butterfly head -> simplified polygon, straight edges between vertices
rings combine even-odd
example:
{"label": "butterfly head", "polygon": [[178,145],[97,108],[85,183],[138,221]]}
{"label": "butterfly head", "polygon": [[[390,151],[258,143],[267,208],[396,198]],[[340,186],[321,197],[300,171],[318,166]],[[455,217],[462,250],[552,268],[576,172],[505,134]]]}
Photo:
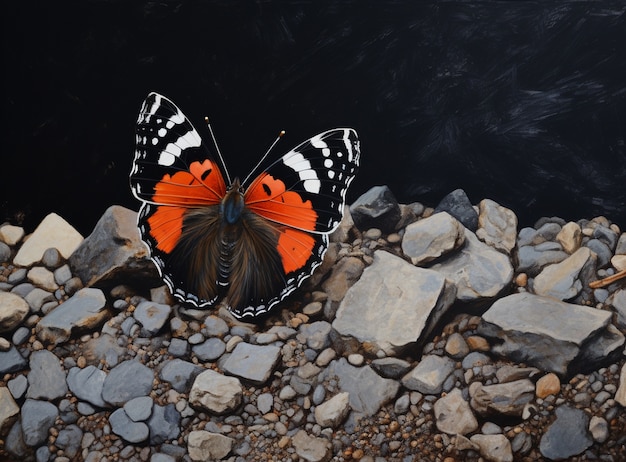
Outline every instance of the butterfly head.
{"label": "butterfly head", "polygon": [[231,185],[228,186],[226,194],[222,200],[220,206],[220,212],[226,223],[231,225],[238,222],[245,205],[244,198],[244,188],[241,186],[239,178],[235,178]]}

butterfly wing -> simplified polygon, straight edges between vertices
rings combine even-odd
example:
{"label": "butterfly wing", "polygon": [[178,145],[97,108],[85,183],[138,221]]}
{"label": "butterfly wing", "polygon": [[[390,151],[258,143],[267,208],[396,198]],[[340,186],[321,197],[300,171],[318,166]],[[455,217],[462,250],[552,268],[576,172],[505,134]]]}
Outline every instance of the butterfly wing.
{"label": "butterfly wing", "polygon": [[[203,297],[195,296],[189,289],[189,262],[185,260],[190,249],[181,249],[180,244],[184,221],[191,211],[200,212],[200,222],[206,225],[217,219],[219,205],[226,192],[226,185],[218,163],[187,118],[175,104],[163,96],[156,93],[150,93],[142,104],[136,126],[136,150],[130,177],[131,188],[134,195],[143,202],[138,217],[138,225],[142,239],[150,249],[152,258],[172,293],[182,301],[190,302],[197,306],[205,306],[214,303],[217,297],[216,274],[202,275],[210,282]],[[203,244],[214,251],[217,237],[209,232]]]}
{"label": "butterfly wing", "polygon": [[[321,263],[328,244],[328,234],[338,226],[343,216],[346,192],[358,169],[360,157],[360,146],[356,131],[347,127],[327,131],[315,136],[294,148],[273,163],[250,184],[245,193],[245,201],[247,209],[271,223],[277,234],[276,250],[279,256],[283,278],[274,284],[271,292],[277,295],[257,306],[236,307],[237,316],[256,316],[267,311],[298,287]],[[255,271],[265,272],[266,269],[256,267]],[[232,286],[237,287],[237,281],[232,281]]]}

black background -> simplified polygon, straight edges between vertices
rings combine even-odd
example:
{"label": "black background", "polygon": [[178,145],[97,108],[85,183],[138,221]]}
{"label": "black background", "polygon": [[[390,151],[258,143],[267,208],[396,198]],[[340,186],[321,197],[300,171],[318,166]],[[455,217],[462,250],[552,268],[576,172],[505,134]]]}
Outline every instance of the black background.
{"label": "black background", "polygon": [[487,196],[516,211],[522,227],[547,214],[575,220],[603,214],[626,229],[626,9],[622,2],[483,2],[347,1],[343,2],[125,1],[10,2],[2,5],[4,76],[0,201],[0,222],[22,223],[30,231],[48,212],[57,212],[86,235],[106,208],[115,203],[139,209],[129,190],[128,177],[134,149],[134,125],[140,104],[149,91],[159,91],[174,100],[204,134],[203,116],[209,116],[232,176],[244,176],[282,128],[288,131],[275,156],[318,132],[342,125],[357,129],[362,145],[362,169],[351,189],[350,202],[373,185],[388,184],[401,202],[419,201],[433,206],[449,191],[462,187],[475,203]]}

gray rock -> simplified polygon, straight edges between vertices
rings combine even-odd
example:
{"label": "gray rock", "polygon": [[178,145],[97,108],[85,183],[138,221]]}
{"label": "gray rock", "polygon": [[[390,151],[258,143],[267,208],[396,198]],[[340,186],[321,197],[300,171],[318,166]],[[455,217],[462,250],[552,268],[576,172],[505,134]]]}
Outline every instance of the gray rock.
{"label": "gray rock", "polygon": [[261,414],[267,414],[272,410],[273,406],[274,399],[272,393],[261,393],[257,398],[257,408]]}
{"label": "gray rock", "polygon": [[462,393],[459,389],[453,389],[451,392],[437,400],[434,405],[434,412],[436,424],[438,430],[452,435],[460,434],[465,435],[474,431],[478,428],[478,423],[474,415],[471,410],[469,403],[463,398]]}
{"label": "gray rock", "polygon": [[402,238],[402,250],[405,255],[410,258],[413,265],[419,265],[429,262],[449,253],[463,245],[465,238],[464,228],[461,223],[446,212],[441,212],[419,221],[410,224],[406,227],[405,232]]}
{"label": "gray rock", "polygon": [[595,275],[596,257],[588,248],[583,247],[561,262],[556,264],[550,265],[543,269],[536,277],[533,284],[533,290],[536,294],[553,297],[562,300],[570,300],[577,296],[582,290],[584,281],[588,281],[591,275]]}
{"label": "gray rock", "polygon": [[299,340],[307,344],[308,347],[314,350],[319,351],[327,348],[330,344],[330,333],[332,328],[331,324],[326,321],[318,321],[311,323],[300,325],[300,333],[298,336]]}
{"label": "gray rock", "polygon": [[5,435],[9,429],[17,419],[20,409],[13,398],[12,393],[7,387],[0,387],[0,435]]}
{"label": "gray rock", "polygon": [[510,442],[503,434],[491,435],[477,434],[471,437],[470,441],[478,446],[480,454],[487,460],[493,462],[513,462],[513,454]]}
{"label": "gray rock", "polygon": [[105,321],[111,315],[107,309],[107,302],[102,290],[93,288],[86,288],[79,291],[40,320],[36,327],[36,334],[42,342],[50,343],[55,345],[67,341],[72,334],[94,329]]}
{"label": "gray rock", "polygon": [[609,435],[609,423],[603,418],[595,415],[591,417],[589,424],[589,431],[594,441],[602,444],[608,439]]}
{"label": "gray rock", "polygon": [[65,264],[54,271],[54,279],[57,284],[63,285],[72,278],[72,274],[69,265]]}
{"label": "gray rock", "polygon": [[618,388],[615,395],[615,401],[619,403],[621,406],[626,407],[626,364],[624,364],[621,370]]}
{"label": "gray rock", "polygon": [[3,242],[0,241],[0,263],[8,262],[10,260],[11,254],[11,249],[8,245]]}
{"label": "gray rock", "polygon": [[220,338],[212,337],[199,344],[193,345],[192,350],[199,360],[205,362],[209,362],[217,360],[226,351],[226,345]]}
{"label": "gray rock", "polygon": [[21,409],[21,424],[24,442],[27,446],[36,447],[42,444],[47,440],[49,431],[59,414],[57,407],[46,401],[42,401],[30,399],[26,399]]}
{"label": "gray rock", "polygon": [[442,212],[447,212],[459,221],[470,231],[476,231],[478,227],[478,215],[474,209],[465,191],[461,189],[457,189],[445,196],[435,208],[435,213]]}
{"label": "gray rock", "polygon": [[22,245],[14,258],[13,262],[17,265],[27,267],[41,260],[45,251],[50,248],[56,248],[64,258],[69,258],[83,240],[83,236],[57,214],[51,213],[45,217],[35,230]]}
{"label": "gray rock", "polygon": [[209,315],[204,321],[205,326],[202,330],[203,334],[207,337],[221,337],[228,333],[229,329],[227,323],[222,319],[213,315]]}
{"label": "gray rock", "polygon": [[336,339],[341,342],[338,349],[356,353],[366,341],[375,350],[382,350],[390,356],[396,355],[413,346],[431,333],[435,326],[454,301],[455,289],[439,274],[431,270],[416,267],[401,259],[385,251],[376,251],[374,255],[374,261],[365,271],[357,283],[349,289],[341,303],[332,326],[337,333]]}
{"label": "gray rock", "polygon": [[523,379],[501,384],[485,385],[480,383],[470,388],[470,393],[471,397],[470,404],[473,409],[482,416],[508,416],[521,417],[525,406],[534,399],[535,386],[529,379]]}
{"label": "gray rock", "polygon": [[325,427],[335,428],[340,425],[347,416],[350,410],[349,401],[349,393],[345,392],[341,392],[316,407],[314,412],[315,420],[320,426]]}
{"label": "gray rock", "polygon": [[63,449],[64,455],[72,460],[81,450],[81,443],[83,432],[76,424],[71,424],[60,430],[54,443],[59,448]]}
{"label": "gray rock", "polygon": [[514,212],[489,199],[484,199],[479,204],[478,228],[476,231],[476,235],[480,240],[494,248],[509,255],[516,245],[517,229],[517,218]]}
{"label": "gray rock", "polygon": [[359,197],[350,207],[350,213],[356,227],[361,231],[365,231],[371,228],[377,228],[385,233],[389,233],[395,230],[396,225],[399,221],[401,217],[401,212],[400,207],[395,197],[391,191],[387,186],[375,186]]}
{"label": "gray rock", "polygon": [[2,375],[23,370],[27,367],[28,363],[26,359],[19,353],[15,346],[11,346],[8,351],[0,351],[0,375]]}
{"label": "gray rock", "polygon": [[204,370],[203,368],[190,362],[179,359],[173,359],[164,364],[159,373],[159,377],[163,380],[170,383],[175,390],[181,393],[187,393],[196,377]]}
{"label": "gray rock", "polygon": [[12,343],[17,346],[21,345],[27,341],[30,335],[30,329],[24,326],[22,326],[15,330],[12,337]]}
{"label": "gray rock", "polygon": [[28,377],[29,387],[25,397],[35,399],[54,400],[62,397],[67,393],[68,389],[65,379],[66,375],[61,366],[58,358],[51,352],[47,350],[41,350],[32,352],[29,362],[30,370]]}
{"label": "gray rock", "polygon": [[360,278],[364,270],[365,265],[362,259],[355,257],[344,257],[333,266],[329,276],[322,284],[323,291],[328,295],[324,307],[324,314],[327,319],[333,319],[337,310],[339,302],[343,299],[349,288],[355,284]]}
{"label": "gray rock", "polygon": [[197,376],[192,386],[189,396],[189,403],[193,406],[201,409],[205,409],[210,412],[217,415],[226,414],[234,410],[241,404],[243,393],[243,389],[239,380],[234,377],[227,377],[213,370],[206,370]]}
{"label": "gray rock", "polygon": [[142,325],[141,335],[147,337],[155,335],[160,331],[167,321],[171,313],[171,308],[169,305],[156,303],[149,301],[144,301],[138,304],[132,316]]}
{"label": "gray rock", "polygon": [[407,373],[411,367],[410,363],[402,359],[391,357],[373,359],[370,365],[377,373],[383,377],[393,379],[399,379]]}
{"label": "gray rock", "polygon": [[202,462],[210,460],[220,460],[226,457],[232,449],[234,441],[232,438],[216,433],[200,430],[202,431],[191,431],[188,436],[187,447],[190,457],[192,461]]}
{"label": "gray rock", "polygon": [[331,362],[328,367],[322,374],[325,378],[337,377],[340,391],[349,392],[349,404],[357,420],[362,417],[374,415],[382,406],[395,398],[398,392],[400,385],[397,381],[389,379],[382,378],[368,366],[356,367],[349,364],[345,358],[341,358]]}
{"label": "gray rock", "polygon": [[16,328],[22,323],[29,313],[30,309],[28,303],[22,298],[12,293],[6,292],[0,292],[0,333],[9,332]]}
{"label": "gray rock", "polygon": [[292,443],[298,456],[303,459],[309,462],[326,462],[330,460],[332,455],[330,441],[327,439],[308,435],[305,430],[300,430],[292,437]]}
{"label": "gray rock", "polygon": [[444,261],[432,265],[430,269],[438,272],[446,278],[454,282],[457,289],[457,299],[464,302],[474,302],[495,297],[508,287],[513,277],[513,268],[508,257],[495,249],[479,241],[475,234],[465,229],[465,245],[457,252]]}
{"label": "gray rock", "polygon": [[106,373],[91,364],[83,369],[76,367],[71,368],[67,376],[67,383],[69,388],[76,397],[80,399],[88,402],[98,407],[106,407],[110,406],[102,399],[102,394]]}
{"label": "gray rock", "polygon": [[158,454],[153,454],[150,458],[150,462],[176,462],[177,459],[172,456],[166,454],[156,453]]}
{"label": "gray rock", "polygon": [[541,438],[539,448],[542,455],[552,460],[557,460],[566,459],[572,456],[580,454],[593,444],[593,440],[588,430],[589,424],[589,416],[582,410],[576,409],[566,405],[561,405],[556,410],[556,419],[548,428]]}
{"label": "gray rock", "polygon": [[178,358],[188,355],[190,346],[186,340],[177,338],[173,338],[170,340],[170,344],[168,348],[168,353],[173,356]]}
{"label": "gray rock", "polygon": [[414,390],[424,394],[437,394],[441,393],[445,381],[455,368],[455,363],[451,358],[433,355],[425,355],[414,369],[407,373],[402,379],[402,384],[410,390]]}
{"label": "gray rock", "polygon": [[157,445],[169,440],[176,440],[180,434],[180,421],[181,417],[176,409],[174,404],[169,404],[162,406],[154,404],[152,411],[152,414],[147,422],[150,432],[150,445]]}
{"label": "gray rock", "polygon": [[548,265],[558,263],[564,260],[568,257],[568,253],[562,250],[559,244],[550,243],[549,246],[538,245],[536,246],[520,246],[518,252],[518,261],[517,272],[522,273],[526,273],[532,277],[536,276],[542,269]]}
{"label": "gray rock", "polygon": [[131,399],[140,396],[147,396],[152,389],[154,375],[152,370],[139,362],[134,360],[128,360],[119,364],[110,371],[104,381],[102,392],[102,397],[106,402],[116,406],[121,406]]}
{"label": "gray rock", "polygon": [[27,389],[28,385],[28,381],[25,375],[18,375],[12,379],[7,382],[7,386],[13,398],[17,399],[21,399],[24,395]]}
{"label": "gray rock", "polygon": [[223,364],[223,368],[226,373],[237,376],[255,384],[260,385],[266,382],[277,365],[280,358],[281,350],[279,347],[271,345],[264,346],[254,345],[242,342],[235,346],[235,348],[231,354]]}
{"label": "gray rock", "polygon": [[494,341],[492,352],[509,358],[514,361],[528,364],[543,370],[557,373],[563,378],[572,373],[578,366],[594,367],[598,364],[581,364],[582,358],[596,358],[594,351],[599,350],[610,357],[624,341],[624,336],[607,328],[612,313],[583,306],[570,304],[551,298],[538,296],[528,293],[520,293],[511,295],[498,300],[483,315],[478,330],[479,334]]}
{"label": "gray rock", "polygon": [[149,436],[149,429],[147,424],[143,422],[135,422],[128,416],[123,408],[119,408],[112,413],[109,417],[109,422],[111,426],[111,429],[114,433],[130,443],[140,443],[147,440]]}
{"label": "gray rock", "polygon": [[145,421],[152,415],[153,399],[148,396],[140,396],[130,400],[124,404],[123,408],[127,415],[130,419],[136,422]]}

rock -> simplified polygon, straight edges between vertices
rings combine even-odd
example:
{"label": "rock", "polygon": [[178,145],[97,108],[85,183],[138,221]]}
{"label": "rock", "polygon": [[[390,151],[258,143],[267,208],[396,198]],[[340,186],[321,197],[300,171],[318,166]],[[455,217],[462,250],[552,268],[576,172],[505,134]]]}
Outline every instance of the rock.
{"label": "rock", "polygon": [[81,449],[81,441],[83,436],[83,432],[76,424],[70,424],[60,431],[54,443],[55,445],[63,450],[65,456],[71,459],[75,458]]}
{"label": "rock", "polygon": [[87,287],[104,283],[113,284],[117,281],[127,282],[139,278],[144,281],[155,281],[156,286],[160,280],[156,269],[148,257],[148,249],[141,240],[137,226],[137,213],[133,211],[120,206],[115,205],[108,208],[95,226],[93,231],[81,244],[72,255],[69,262],[74,274],[78,275]]}
{"label": "rock", "polygon": [[405,255],[410,258],[413,265],[418,265],[426,263],[436,259],[460,247],[464,243],[465,239],[464,227],[461,223],[446,212],[441,212],[419,221],[412,223],[407,226],[402,239],[402,250]]}
{"label": "rock", "polygon": [[52,292],[58,289],[59,287],[54,279],[54,275],[51,271],[44,267],[40,266],[37,266],[30,269],[27,274],[27,279],[34,285],[42,288],[47,291]]}
{"label": "rock", "polygon": [[589,424],[589,431],[594,441],[598,443],[604,443],[608,439],[609,435],[609,427],[608,423],[604,418],[593,415],[591,418]]}
{"label": "rock", "polygon": [[188,436],[187,447],[190,459],[194,461],[203,462],[209,460],[220,460],[226,457],[232,449],[234,441],[233,439],[223,435],[202,430],[203,431],[191,431]]}
{"label": "rock", "polygon": [[30,371],[28,377],[29,386],[25,397],[35,399],[40,399],[52,401],[63,396],[67,393],[68,389],[66,382],[66,375],[61,366],[58,358],[51,352],[47,350],[34,351],[29,358]]}
{"label": "rock", "polygon": [[0,241],[4,242],[10,246],[16,245],[23,237],[25,233],[23,228],[19,226],[5,224],[5,225],[0,226]]}
{"label": "rock", "polygon": [[153,399],[148,396],[139,396],[128,401],[124,404],[123,408],[128,417],[135,422],[145,421],[150,417],[152,413],[153,403]]}
{"label": "rock", "polygon": [[12,379],[7,382],[7,386],[12,396],[16,399],[21,399],[24,395],[28,387],[28,381],[25,375],[18,375],[13,379]]}
{"label": "rock", "polygon": [[578,224],[574,222],[569,222],[565,225],[564,225],[556,236],[556,240],[560,243],[564,251],[568,253],[568,254],[572,254],[577,251],[580,247],[582,242],[582,230]]}
{"label": "rock", "polygon": [[436,424],[438,430],[452,435],[460,434],[465,435],[474,431],[478,428],[478,423],[470,407],[468,402],[463,399],[462,392],[458,389],[453,389],[451,392],[437,400],[434,405],[434,413]]}
{"label": "rock", "polygon": [[226,349],[226,345],[221,339],[214,337],[210,337],[205,341],[199,344],[193,345],[192,350],[199,360],[206,362],[211,362],[216,360],[222,356]]}
{"label": "rock", "polygon": [[494,201],[489,199],[484,199],[479,204],[478,227],[476,231],[476,236],[486,244],[508,255],[511,253],[516,244],[517,230],[517,217],[513,211],[500,205]]}
{"label": "rock", "polygon": [[487,245],[479,241],[475,234],[465,229],[465,245],[457,252],[444,261],[433,265],[429,268],[438,272],[446,278],[454,282],[457,288],[457,299],[463,302],[474,302],[495,297],[508,287],[513,277],[513,268],[507,256]]}
{"label": "rock", "polygon": [[57,345],[68,340],[71,335],[94,329],[102,323],[110,316],[107,306],[107,302],[103,292],[99,289],[91,288],[86,288],[80,290],[74,295],[41,319],[36,328],[36,333],[41,341]]}
{"label": "rock", "polygon": [[374,359],[370,365],[377,373],[383,377],[393,379],[399,379],[407,373],[411,367],[411,364],[407,361],[398,358],[390,357],[386,357],[384,358]]}
{"label": "rock", "polygon": [[103,384],[102,395],[104,401],[115,406],[122,406],[131,399],[141,396],[147,396],[152,389],[154,375],[151,369],[136,360],[128,360],[122,362],[113,368],[105,379]]}
{"label": "rock", "polygon": [[330,274],[326,280],[322,284],[322,288],[328,296],[324,308],[324,314],[329,319],[334,318],[339,302],[343,299],[349,288],[353,286],[360,278],[364,270],[365,266],[364,262],[360,258],[352,257],[344,257],[335,265],[334,265]]}
{"label": "rock", "polygon": [[3,242],[0,241],[0,263],[4,263],[9,261],[11,256],[11,249],[8,245]]}
{"label": "rock", "polygon": [[119,408],[112,413],[109,417],[109,422],[111,426],[111,429],[114,433],[130,443],[140,443],[147,440],[149,436],[149,429],[147,424],[143,422],[135,422],[128,416],[123,408]]}
{"label": "rock", "polygon": [[435,208],[435,213],[442,212],[447,212],[465,226],[469,230],[475,232],[478,227],[478,216],[471,203],[466,193],[461,189],[457,189],[445,196]]}
{"label": "rock", "polygon": [[52,269],[57,268],[63,262],[63,258],[58,249],[54,248],[48,248],[44,253],[41,260],[42,264],[47,268]]}
{"label": "rock", "polygon": [[517,417],[521,417],[526,404],[530,403],[534,398],[535,386],[529,379],[523,379],[501,384],[485,385],[479,383],[474,387],[470,388],[470,393],[471,397],[470,404],[473,409],[482,416],[501,415]]}
{"label": "rock", "polygon": [[13,260],[14,264],[27,267],[41,260],[45,251],[49,248],[56,248],[64,258],[68,259],[83,241],[83,236],[57,214],[51,213],[45,217],[35,230],[21,246]]}
{"label": "rock", "polygon": [[203,409],[218,415],[226,414],[234,410],[241,404],[243,393],[243,389],[239,380],[234,377],[227,377],[219,373],[212,370],[206,370],[197,376],[192,386],[189,396],[189,402],[192,406]]}
{"label": "rock", "polygon": [[511,445],[505,435],[500,434],[492,435],[476,434],[471,437],[470,441],[475,444],[478,445],[480,454],[488,461],[495,462],[513,462],[513,455]]}
{"label": "rock", "polygon": [[556,395],[560,392],[561,384],[558,376],[553,373],[549,373],[539,379],[536,384],[536,389],[535,393],[537,397],[543,399],[550,395]]}
{"label": "rock", "polygon": [[139,303],[133,313],[134,319],[142,325],[141,335],[145,337],[149,337],[158,333],[167,322],[171,312],[171,307],[165,304],[155,303],[151,301],[144,301]]}
{"label": "rock", "polygon": [[444,350],[448,355],[454,359],[461,359],[465,357],[470,351],[469,347],[463,336],[457,332],[453,332],[448,338],[445,345]]}
{"label": "rock", "polygon": [[54,294],[40,288],[33,288],[24,298],[33,312],[39,312],[44,305],[49,302],[56,301]]}
{"label": "rock", "polygon": [[28,303],[18,296],[12,293],[0,291],[0,333],[9,332],[18,327],[22,323],[29,313],[29,307]]}
{"label": "rock", "polygon": [[397,381],[383,378],[374,372],[370,366],[357,367],[350,365],[344,357],[331,362],[328,367],[322,374],[322,378],[337,378],[340,391],[349,393],[349,404],[357,420],[362,417],[374,415],[382,406],[395,398],[398,392],[400,385]]}
{"label": "rock", "polygon": [[326,462],[330,460],[332,455],[330,441],[326,439],[308,435],[305,430],[299,430],[292,439],[292,443],[298,456],[308,462]]}
{"label": "rock", "polygon": [[553,297],[562,300],[570,300],[577,296],[583,289],[583,282],[589,280],[591,275],[595,275],[596,256],[587,248],[583,247],[561,262],[556,264],[550,265],[545,268],[538,274],[534,280],[533,289],[536,294]]}
{"label": "rock", "polygon": [[394,231],[401,217],[401,212],[399,204],[390,189],[386,186],[375,186],[359,197],[350,207],[350,213],[356,227],[361,231],[365,231],[371,228],[377,228],[386,233]]}
{"label": "rock", "polygon": [[556,420],[551,424],[541,438],[539,446],[540,451],[543,456],[552,460],[558,460],[565,459],[580,454],[593,444],[593,440],[588,430],[589,424],[589,416],[582,410],[571,407],[567,405],[558,406],[555,412],[556,416]]}
{"label": "rock", "polygon": [[598,239],[591,239],[584,245],[597,255],[597,268],[605,268],[610,262],[612,255],[613,255],[608,245]]}
{"label": "rock", "polygon": [[611,265],[618,271],[622,271],[626,270],[626,255],[614,255],[611,259]]}
{"label": "rock", "polygon": [[610,312],[567,303],[551,298],[538,296],[528,293],[520,293],[511,295],[498,300],[483,315],[478,329],[478,333],[494,341],[492,352],[518,362],[529,364],[545,371],[554,372],[564,379],[580,367],[596,368],[598,362],[606,360],[600,356],[615,354],[624,341],[623,335],[608,328],[611,316]]}
{"label": "rock", "polygon": [[264,346],[254,345],[243,342],[240,342],[235,348],[231,354],[223,364],[223,368],[226,373],[237,376],[258,385],[264,384],[269,378],[274,369],[277,365],[280,358],[281,350],[279,347],[271,345]]}
{"label": "rock", "polygon": [[208,337],[222,337],[229,332],[228,324],[222,319],[214,315],[210,315],[205,318],[204,323],[204,327],[201,331]]}
{"label": "rock", "polygon": [[314,413],[316,422],[323,427],[337,428],[347,416],[350,410],[349,403],[349,393],[343,392],[334,396],[330,399],[317,406]]}
{"label": "rock", "polygon": [[615,401],[618,402],[621,406],[626,407],[626,363],[622,367],[620,375],[619,384],[618,388],[615,395]]}
{"label": "rock", "polygon": [[298,338],[310,348],[317,351],[327,348],[331,344],[330,335],[332,327],[331,324],[326,321],[317,321],[312,323],[302,324],[300,327],[300,334],[298,334]]}
{"label": "rock", "polygon": [[263,393],[258,396],[257,401],[257,408],[261,414],[266,414],[270,412],[273,408],[274,398],[271,393]]}
{"label": "rock", "polygon": [[430,334],[437,323],[454,301],[454,288],[439,274],[433,271],[416,267],[385,251],[376,251],[374,255],[374,261],[365,271],[357,283],[349,289],[340,305],[332,325],[342,343],[341,349],[352,349],[356,352],[360,344],[367,342],[375,350],[384,350],[389,357],[399,354]]}
{"label": "rock", "polygon": [[36,447],[42,444],[47,440],[49,431],[59,414],[57,407],[46,401],[42,401],[30,399],[26,399],[21,409],[21,424],[24,442],[27,446]]}
{"label": "rock", "polygon": [[28,364],[27,360],[19,353],[15,346],[11,346],[8,351],[0,351],[0,375],[20,371],[26,368]]}
{"label": "rock", "polygon": [[174,404],[168,404],[163,406],[154,403],[151,415],[147,422],[150,432],[150,436],[149,441],[151,445],[157,445],[169,440],[176,440],[180,434],[180,421],[181,417],[176,409]]}
{"label": "rock", "polygon": [[0,386],[0,435],[5,435],[17,419],[20,412],[20,409],[13,398],[12,394],[9,390],[9,388]]}
{"label": "rock", "polygon": [[203,368],[190,362],[179,359],[173,359],[165,363],[159,373],[159,377],[163,380],[170,383],[175,390],[181,393],[188,393],[192,384],[195,379],[203,370]]}
{"label": "rock", "polygon": [[451,358],[433,355],[425,355],[414,369],[407,373],[402,379],[402,384],[410,390],[415,390],[425,394],[440,394],[445,381],[455,368],[455,363]]}
{"label": "rock", "polygon": [[622,330],[626,330],[626,289],[620,289],[615,291],[609,301],[613,308],[616,314],[615,325]]}
{"label": "rock", "polygon": [[533,278],[545,267],[549,265],[561,262],[567,258],[568,254],[562,250],[561,246],[557,243],[548,242],[534,246],[520,246],[518,252],[518,265],[516,269],[518,273],[526,273]]}

